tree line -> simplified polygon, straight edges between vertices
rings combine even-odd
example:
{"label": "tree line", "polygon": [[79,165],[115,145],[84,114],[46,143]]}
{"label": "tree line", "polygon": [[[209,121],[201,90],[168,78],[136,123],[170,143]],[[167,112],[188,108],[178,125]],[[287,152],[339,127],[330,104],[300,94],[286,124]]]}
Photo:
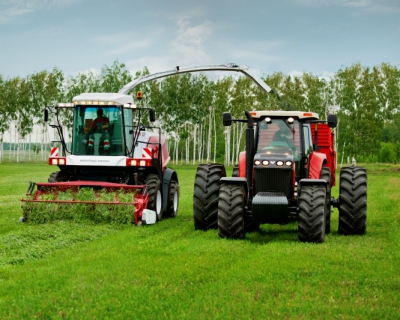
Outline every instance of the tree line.
{"label": "tree line", "polygon": [[[400,69],[384,62],[380,66],[368,67],[357,64],[338,70],[330,79],[323,79],[306,72],[297,76],[284,75],[281,71],[266,75],[262,78],[277,94],[267,94],[261,90],[248,78],[232,74],[219,78],[211,77],[206,73],[182,74],[142,84],[137,90],[141,90],[144,97],[142,103],[155,109],[158,121],[168,139],[171,158],[175,164],[181,163],[192,164],[200,161],[215,162],[223,162],[228,165],[237,162],[238,152],[244,149],[244,125],[240,124],[229,127],[222,127],[222,112],[230,111],[234,118],[244,118],[244,110],[295,110],[317,112],[323,120],[330,112],[338,115],[338,126],[336,130],[336,146],[339,153],[338,161],[347,161],[350,157],[365,162],[400,162]],[[73,97],[84,92],[118,92],[126,83],[150,73],[146,67],[132,75],[123,63],[116,61],[110,66],[104,66],[99,75],[91,72],[68,76],[56,67],[51,71],[41,71],[23,78],[19,77],[7,79],[0,75],[0,161],[4,160],[4,142],[10,143],[14,149],[10,150],[11,160],[16,161],[24,160],[20,150],[31,149],[34,144],[36,153],[41,152],[42,161],[48,156],[48,148],[51,144],[48,124],[43,122],[44,107],[62,102],[71,102]],[[67,128],[71,128],[71,118],[69,114],[60,115]],[[10,137],[10,141],[3,141],[6,134]],[[137,92],[130,92],[134,97]]]}

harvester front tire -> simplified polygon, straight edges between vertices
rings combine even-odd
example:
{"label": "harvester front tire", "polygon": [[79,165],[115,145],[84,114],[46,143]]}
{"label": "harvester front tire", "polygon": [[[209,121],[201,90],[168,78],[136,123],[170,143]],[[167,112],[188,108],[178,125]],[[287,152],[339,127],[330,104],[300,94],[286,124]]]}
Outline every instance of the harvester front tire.
{"label": "harvester front tire", "polygon": [[51,173],[48,179],[49,184],[50,183],[63,182],[68,181],[68,177],[66,177],[66,175],[60,171],[56,171],[56,172]]}
{"label": "harvester front tire", "polygon": [[246,192],[243,185],[236,184],[222,183],[220,189],[218,207],[218,234],[220,238],[239,239],[245,239],[244,211]]}
{"label": "harvester front tire", "polygon": [[298,239],[302,242],[309,242],[320,243],[324,242],[325,236],[325,217],[326,195],[326,190],[324,186],[316,185],[306,185],[301,188],[299,200],[299,210],[298,233]]}
{"label": "harvester front tire", "polygon": [[329,167],[322,167],[321,175],[320,179],[327,181],[326,206],[326,212],[325,217],[326,215],[325,228],[325,234],[329,234],[331,230],[331,208],[330,204],[331,198],[331,187],[330,185],[331,181],[331,176]]}
{"label": "harvester front tire", "polygon": [[162,218],[162,201],[161,186],[161,182],[157,174],[149,174],[149,175],[145,177],[143,181],[140,183],[143,184],[148,185],[147,194],[149,195],[149,199],[147,207],[147,209],[152,210],[156,212],[156,218],[159,222]]}
{"label": "harvester front tire", "polygon": [[167,211],[166,215],[169,217],[173,218],[177,216],[178,212],[179,200],[179,189],[178,182],[175,180],[171,180],[169,188],[169,191],[167,205]]}
{"label": "harvester front tire", "polygon": [[339,213],[339,225],[338,230],[340,234],[347,235],[365,234],[366,232],[367,193],[367,174],[365,168],[353,166],[355,167],[345,167],[341,169],[340,176]]}
{"label": "harvester front tire", "polygon": [[200,164],[197,169],[195,179],[193,201],[194,223],[195,230],[200,230],[217,229],[218,225],[218,203],[220,180],[222,177],[226,177],[226,171],[224,166],[220,164]]}

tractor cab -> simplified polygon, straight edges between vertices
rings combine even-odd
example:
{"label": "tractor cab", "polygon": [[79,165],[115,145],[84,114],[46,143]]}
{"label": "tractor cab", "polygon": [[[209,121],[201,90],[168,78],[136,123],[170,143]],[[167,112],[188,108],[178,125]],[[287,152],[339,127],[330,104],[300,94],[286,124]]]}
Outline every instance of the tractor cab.
{"label": "tractor cab", "polygon": [[296,162],[296,167],[300,167],[300,161],[302,158],[303,151],[301,143],[301,135],[300,124],[298,120],[292,117],[280,118],[262,117],[258,123],[257,121],[256,138],[256,153],[254,158],[255,164],[259,163],[262,167],[274,166],[278,166],[286,168],[291,168]]}

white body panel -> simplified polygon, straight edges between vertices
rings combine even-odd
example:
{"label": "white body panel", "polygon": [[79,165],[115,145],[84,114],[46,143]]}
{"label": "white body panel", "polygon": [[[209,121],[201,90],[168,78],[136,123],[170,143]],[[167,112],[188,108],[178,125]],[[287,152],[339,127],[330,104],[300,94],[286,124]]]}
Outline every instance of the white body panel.
{"label": "white body panel", "polygon": [[293,111],[275,111],[267,110],[265,111],[252,111],[250,112],[253,118],[259,118],[263,116],[267,116],[274,117],[272,116],[287,117],[295,117],[301,119],[310,118],[308,119],[314,120],[318,120],[319,118],[318,114],[313,112]]}
{"label": "white body panel", "polygon": [[74,104],[93,104],[93,101],[99,102],[99,106],[101,102],[102,103],[106,104],[110,103],[112,104],[123,105],[128,103],[133,104],[133,98],[132,96],[119,93],[83,93],[79,95],[74,97],[73,100]]}
{"label": "white body panel", "polygon": [[155,224],[156,222],[156,212],[152,210],[146,209],[144,209],[142,213],[142,220],[143,224],[147,225],[150,224]]}
{"label": "white body panel", "polygon": [[66,165],[77,166],[116,166],[125,167],[126,165],[126,161],[127,157],[123,156],[84,156],[70,155],[66,157]]}
{"label": "white body panel", "polygon": [[[133,158],[142,158],[143,150],[143,148],[147,147],[148,142],[150,137],[153,136],[158,136],[158,133],[144,131],[140,131],[137,145],[136,145],[134,153]],[[152,148],[152,145],[149,145],[148,148]],[[153,148],[156,146],[155,144]]]}

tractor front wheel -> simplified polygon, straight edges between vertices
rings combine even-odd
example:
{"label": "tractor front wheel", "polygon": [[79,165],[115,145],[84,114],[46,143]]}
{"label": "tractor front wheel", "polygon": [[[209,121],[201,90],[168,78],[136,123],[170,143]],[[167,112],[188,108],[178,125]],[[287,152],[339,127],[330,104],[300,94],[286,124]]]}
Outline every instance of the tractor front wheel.
{"label": "tractor front wheel", "polygon": [[196,172],[194,187],[193,203],[194,221],[194,226],[196,230],[201,230],[216,229],[218,226],[218,203],[220,180],[222,177],[226,177],[226,171],[224,166],[220,164],[200,164]]}
{"label": "tractor front wheel", "polygon": [[243,185],[223,183],[221,184],[218,204],[218,233],[220,238],[226,238],[245,239],[244,213],[244,209],[246,194],[245,189]]}
{"label": "tractor front wheel", "polygon": [[367,176],[366,169],[361,167],[357,167],[345,167],[341,169],[340,176],[339,212],[339,227],[338,229],[339,233],[346,235],[362,234],[366,234],[366,223],[367,201]]}
{"label": "tractor front wheel", "polygon": [[324,186],[316,185],[306,185],[301,188],[299,200],[299,211],[298,234],[299,241],[308,242],[320,243],[324,242],[325,234],[325,218],[326,196],[326,190]]}

